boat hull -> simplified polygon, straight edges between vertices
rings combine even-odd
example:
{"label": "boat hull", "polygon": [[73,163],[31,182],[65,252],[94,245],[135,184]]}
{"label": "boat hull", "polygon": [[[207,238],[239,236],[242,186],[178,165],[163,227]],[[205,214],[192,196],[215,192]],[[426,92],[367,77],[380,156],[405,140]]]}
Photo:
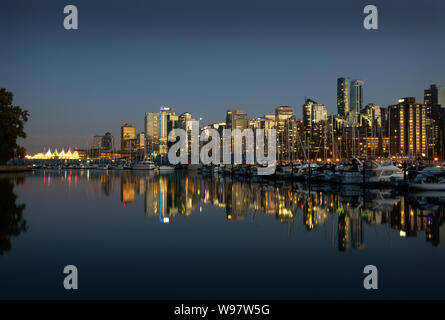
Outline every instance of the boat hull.
{"label": "boat hull", "polygon": [[414,183],[409,186],[415,189],[421,190],[438,191],[445,191],[445,183]]}

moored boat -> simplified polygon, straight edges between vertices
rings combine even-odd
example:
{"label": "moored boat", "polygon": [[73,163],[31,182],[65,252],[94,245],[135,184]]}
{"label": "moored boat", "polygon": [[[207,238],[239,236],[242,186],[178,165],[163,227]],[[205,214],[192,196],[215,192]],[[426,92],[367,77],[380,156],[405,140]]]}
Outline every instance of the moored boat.
{"label": "moored boat", "polygon": [[155,166],[153,162],[148,160],[142,160],[144,161],[139,161],[137,162],[133,165],[131,167],[132,170],[151,170],[155,169]]}
{"label": "moored boat", "polygon": [[427,175],[425,173],[421,173],[415,178],[413,182],[409,184],[410,187],[414,189],[422,190],[441,191],[445,191],[445,178]]}
{"label": "moored boat", "polygon": [[175,169],[175,167],[170,165],[160,165],[159,167],[159,171],[162,172],[173,172]]}
{"label": "moored boat", "polygon": [[292,175],[292,169],[291,165],[280,165],[276,167],[275,174],[278,177],[291,177]]}

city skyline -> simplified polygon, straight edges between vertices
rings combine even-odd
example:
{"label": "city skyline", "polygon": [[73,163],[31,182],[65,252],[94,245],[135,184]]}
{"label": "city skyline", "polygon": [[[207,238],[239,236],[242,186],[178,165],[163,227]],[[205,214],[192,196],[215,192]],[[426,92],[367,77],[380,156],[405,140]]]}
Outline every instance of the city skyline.
{"label": "city skyline", "polygon": [[[339,101],[339,95],[338,88],[340,79],[348,79],[348,92],[347,94],[349,101],[347,102],[349,110],[352,111],[353,102],[351,100],[353,96],[351,89],[354,82],[361,82],[361,91],[360,96],[363,99],[360,104],[361,110],[368,105],[375,105],[386,108],[395,104],[401,97],[394,97],[393,102],[381,105],[371,102],[364,102],[363,96],[366,97],[367,85],[365,81],[342,76],[337,78],[337,89],[335,109],[322,102],[317,102],[326,108],[327,116],[344,115],[340,112]],[[89,148],[94,146],[94,137],[100,136],[101,132],[92,132],[86,136],[86,143],[82,145],[73,143],[57,144],[55,146],[48,144],[42,145],[41,148],[35,147],[29,149],[30,153],[35,153],[45,151],[51,148]],[[136,119],[122,120],[118,128],[115,129],[111,128],[105,131],[120,139],[116,140],[116,145],[121,145],[120,135],[116,133],[121,129],[122,125],[127,125],[135,127],[135,135],[146,132],[146,126],[144,118],[140,116]],[[274,113],[274,109],[280,106],[277,105],[270,108],[269,112],[261,114],[248,114],[245,109],[239,106],[234,108],[229,108],[222,112],[222,116],[218,119],[218,115],[214,115],[215,121],[206,121],[199,115],[195,115],[199,119],[203,119],[202,124],[209,125],[222,122],[221,120],[227,117],[226,112],[232,110],[240,110],[246,113],[248,119],[257,119]],[[306,104],[307,100],[314,102],[313,97],[304,96],[303,102],[298,105],[287,105],[294,109],[294,114],[298,120],[304,121],[305,115],[302,107]],[[174,114],[175,108],[181,110],[179,114],[191,114],[188,110],[184,110],[175,106],[161,105],[156,112],[154,108],[145,112],[144,115],[158,113],[164,108],[171,108]],[[431,83],[423,89],[423,93],[420,99],[413,95],[402,96],[405,97],[413,97],[419,103],[424,104],[425,95],[426,91],[431,90],[433,86],[437,85],[441,86],[441,83]],[[22,141],[25,146],[33,136],[28,136],[28,138]],[[135,125],[135,123],[140,123],[142,118],[142,125]]]}
{"label": "city skyline", "polygon": [[[433,83],[444,83],[445,64],[440,63],[445,52],[445,44],[436,37],[444,32],[442,14],[445,4],[439,1],[405,1],[402,8],[394,1],[374,1],[379,10],[379,30],[367,31],[362,27],[364,2],[345,0],[322,5],[281,1],[273,5],[267,2],[226,2],[222,5],[192,1],[185,5],[148,4],[132,1],[123,6],[119,1],[95,2],[75,1],[79,8],[79,31],[66,31],[62,25],[62,7],[57,1],[49,1],[44,4],[28,3],[24,6],[17,2],[6,1],[0,17],[0,26],[6,28],[5,41],[11,49],[0,52],[3,73],[0,77],[0,85],[15,93],[15,103],[30,111],[32,117],[26,127],[29,137],[23,144],[31,152],[37,152],[46,146],[86,146],[93,135],[110,131],[115,137],[123,122],[132,122],[142,132],[145,112],[153,111],[162,105],[171,105],[179,111],[200,114],[205,123],[217,122],[227,109],[242,108],[249,115],[261,115],[280,105],[300,106],[306,96],[327,106],[329,115],[336,112],[336,89],[332,80],[344,76],[365,81],[364,105],[371,103],[382,106],[396,103],[398,97],[413,96],[422,102],[423,90]],[[423,43],[434,43],[434,50],[425,49]],[[401,45],[406,47],[402,55],[399,49]]]}
{"label": "city skyline", "polygon": [[[73,149],[90,149],[90,156],[100,156],[100,148],[107,152],[116,152],[133,153],[136,157],[166,155],[171,144],[167,144],[167,135],[174,127],[189,130],[189,121],[198,121],[200,129],[213,128],[218,129],[218,125],[230,129],[245,129],[274,128],[283,133],[277,137],[277,161],[316,159],[331,159],[363,155],[378,157],[394,155],[403,155],[420,156],[428,158],[441,159],[443,151],[440,146],[444,128],[441,119],[445,103],[445,88],[440,84],[432,84],[424,90],[424,102],[420,102],[414,97],[398,98],[398,105],[379,106],[373,103],[363,104],[363,96],[365,91],[365,81],[341,76],[337,81],[337,112],[329,114],[325,105],[306,97],[300,108],[291,106],[278,106],[269,112],[260,116],[249,115],[242,109],[227,109],[225,122],[205,123],[198,114],[194,119],[192,114],[186,111],[176,115],[174,107],[162,105],[157,112],[145,112],[143,128],[138,128],[133,125],[134,121],[124,123],[120,128],[121,133],[117,137],[119,142],[114,142],[114,136],[108,132],[104,135],[94,135],[92,143],[85,146],[77,147]],[[397,107],[406,100],[417,107],[423,113],[423,121],[418,120],[416,128],[422,139],[403,147],[397,147],[415,136],[415,131],[406,127],[406,137],[398,138],[396,126],[400,120],[390,121],[391,112],[396,117]],[[333,145],[326,136],[330,136],[333,129],[332,136],[346,137],[346,144]],[[107,147],[103,147],[99,141],[103,139],[113,139],[113,143],[105,142]],[[303,150],[299,150],[298,142],[305,138]],[[51,146],[43,149],[43,154],[52,148],[57,151],[57,147]],[[342,153],[341,148],[352,149],[351,153]],[[292,120],[293,125],[280,122],[287,119]],[[71,149],[72,145],[59,147],[59,149]],[[288,139],[292,141],[290,145],[283,145]],[[403,109],[401,118],[403,122],[403,112],[408,113],[408,109]],[[123,130],[131,130],[125,136]],[[360,128],[357,132],[350,126]],[[436,111],[430,111],[438,104]],[[267,126],[264,122],[271,122]],[[303,138],[297,136],[304,134]],[[315,158],[310,155],[316,154]]]}
{"label": "city skyline", "polygon": [[260,317],[285,318],[299,312],[298,301],[306,308],[329,302],[327,313],[342,312],[346,301],[445,300],[445,99],[445,0],[342,0],[328,1],[262,0],[94,0],[41,0],[1,0],[0,101],[0,300],[144,301],[147,305],[144,312],[169,318]]}

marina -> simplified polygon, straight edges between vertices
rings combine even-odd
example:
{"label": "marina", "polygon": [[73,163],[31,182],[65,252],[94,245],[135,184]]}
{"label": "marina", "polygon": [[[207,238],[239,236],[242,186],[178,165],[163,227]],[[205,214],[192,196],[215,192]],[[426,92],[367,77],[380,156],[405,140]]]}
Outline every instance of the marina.
{"label": "marina", "polygon": [[377,187],[382,186],[386,187],[428,190],[444,190],[445,164],[440,162],[428,164],[418,163],[407,164],[407,162],[399,163],[388,159],[368,160],[354,158],[350,161],[334,163],[320,162],[305,163],[303,162],[272,166],[269,175],[262,175],[258,173],[258,169],[263,167],[257,165],[239,164],[240,165],[224,164],[214,165],[192,164],[183,165],[157,164],[150,160],[136,160],[132,161],[105,159],[89,161],[73,160],[28,160],[17,167],[28,170],[38,170],[53,169],[64,170],[68,169],[77,170],[132,170],[147,171],[152,170],[156,172],[169,173],[177,171],[197,172],[205,176],[232,176],[255,180],[279,180],[302,181],[309,183],[324,183],[354,185],[360,185],[364,187]]}

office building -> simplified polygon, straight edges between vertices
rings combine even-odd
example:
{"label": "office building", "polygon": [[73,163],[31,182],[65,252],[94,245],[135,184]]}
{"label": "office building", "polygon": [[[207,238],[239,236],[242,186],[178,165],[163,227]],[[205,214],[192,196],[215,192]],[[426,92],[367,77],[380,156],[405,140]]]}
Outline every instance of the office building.
{"label": "office building", "polygon": [[145,154],[150,157],[154,157],[159,154],[160,140],[160,113],[148,112],[145,115]]}
{"label": "office building", "polygon": [[438,84],[432,84],[429,89],[424,90],[424,104],[427,106],[439,105],[441,108],[445,108],[445,89],[442,85]]}
{"label": "office building", "polygon": [[249,121],[247,115],[243,110],[239,109],[232,109],[227,111],[226,116],[226,123],[227,129],[233,129],[231,130],[238,129],[243,130],[248,128]]}
{"label": "office building", "polygon": [[363,92],[364,82],[361,80],[353,80],[350,84],[350,99],[349,112],[353,115],[357,116],[361,111],[363,106]]}
{"label": "office building", "polygon": [[136,138],[135,127],[131,125],[129,125],[125,123],[121,128],[121,150],[124,152],[131,152],[132,149]]}

